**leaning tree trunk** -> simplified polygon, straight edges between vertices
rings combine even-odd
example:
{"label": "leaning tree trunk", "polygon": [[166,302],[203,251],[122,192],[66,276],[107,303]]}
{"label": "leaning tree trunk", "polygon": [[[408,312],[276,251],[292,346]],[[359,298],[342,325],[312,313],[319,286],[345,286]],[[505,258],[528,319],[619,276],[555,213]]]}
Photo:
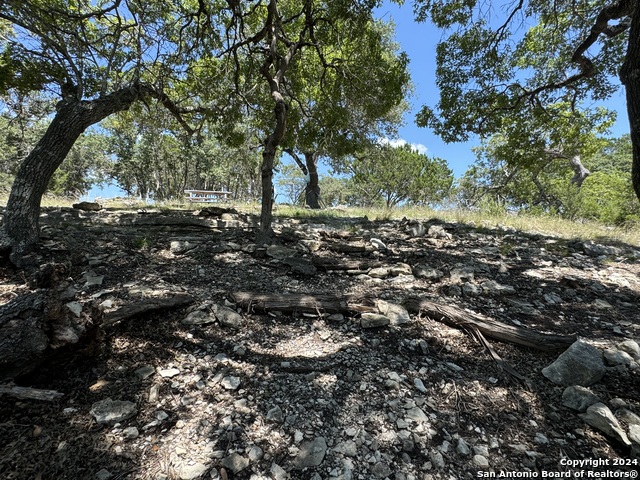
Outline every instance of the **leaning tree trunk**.
{"label": "leaning tree trunk", "polygon": [[312,209],[320,209],[321,207],[319,202],[320,198],[319,175],[318,177],[317,164],[318,156],[316,152],[306,152],[304,153],[308,176],[308,181],[305,188],[305,194],[306,204]]}
{"label": "leaning tree trunk", "polygon": [[626,94],[627,108],[630,124],[630,134],[632,145],[633,156],[632,167],[632,183],[637,197],[640,201],[640,7],[636,6],[633,12],[629,35],[629,40],[626,59],[620,71],[620,78],[626,89]]}
{"label": "leaning tree trunk", "polygon": [[51,178],[81,134],[89,127],[115,112],[125,110],[138,98],[141,89],[127,88],[94,100],[84,101],[68,97],[58,103],[56,113],[44,135],[24,160],[16,175],[6,207],[4,222],[4,229],[14,262],[18,263],[21,256],[30,251],[39,240],[39,218],[41,198],[45,191]]}

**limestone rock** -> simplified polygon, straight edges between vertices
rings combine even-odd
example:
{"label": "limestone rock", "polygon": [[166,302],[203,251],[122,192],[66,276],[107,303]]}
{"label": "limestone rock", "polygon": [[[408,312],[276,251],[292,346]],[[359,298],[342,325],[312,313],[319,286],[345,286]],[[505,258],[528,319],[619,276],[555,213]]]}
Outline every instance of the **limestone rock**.
{"label": "limestone rock", "polygon": [[579,415],[585,422],[609,436],[617,439],[629,447],[632,444],[616,418],[608,407],[601,403],[597,403],[590,406],[585,413]]}
{"label": "limestone rock", "polygon": [[221,463],[224,467],[230,470],[235,474],[249,467],[250,463],[249,459],[235,452],[228,456],[223,459]]}
{"label": "limestone rock", "polygon": [[313,263],[305,258],[295,257],[289,257],[282,260],[282,263],[291,267],[291,272],[297,274],[304,276],[312,276],[316,274],[317,270]]}
{"label": "limestone rock", "polygon": [[405,308],[400,305],[395,304],[387,302],[383,300],[377,300],[377,306],[381,314],[388,318],[392,325],[400,325],[409,322],[410,318],[409,314]]}
{"label": "limestone rock", "polygon": [[137,411],[136,406],[133,402],[116,400],[115,401],[109,398],[93,403],[90,413],[96,419],[97,423],[102,424],[113,425],[128,419],[136,415]]}
{"label": "limestone rock", "polygon": [[324,437],[318,437],[311,441],[303,442],[300,447],[300,450],[293,462],[294,468],[299,469],[303,469],[308,467],[312,467],[320,465],[324,459],[328,447]]}
{"label": "limestone rock", "polygon": [[485,293],[499,295],[507,295],[515,293],[515,288],[511,286],[507,285],[503,285],[493,280],[487,280],[489,281],[482,282],[481,285],[482,288]]}
{"label": "limestone rock", "polygon": [[574,385],[566,388],[563,393],[562,398],[562,403],[569,408],[581,412],[585,412],[589,406],[601,402],[600,398],[587,388],[578,385]]}
{"label": "limestone rock", "polygon": [[618,345],[618,350],[628,353],[632,357],[637,360],[640,359],[640,345],[636,341],[632,340],[625,340]]}
{"label": "limestone rock", "polygon": [[361,314],[361,327],[367,329],[371,328],[375,328],[385,326],[390,324],[390,319],[383,315],[372,313],[366,313]]}
{"label": "limestone rock", "polygon": [[390,276],[390,269],[387,267],[375,267],[377,268],[372,268],[368,273],[369,277],[383,279],[389,276]]}
{"label": "limestone rock", "polygon": [[464,267],[456,267],[450,271],[450,278],[453,283],[461,283],[465,281],[473,281],[475,274],[475,268],[466,266]]}
{"label": "limestone rock", "polygon": [[434,281],[438,281],[444,277],[444,273],[439,270],[423,264],[419,264],[413,267],[413,275],[417,278],[423,278],[427,280]]}
{"label": "limestone rock", "polygon": [[296,250],[289,248],[276,245],[272,245],[267,247],[266,254],[270,257],[281,260],[286,258],[295,256],[298,252]]}
{"label": "limestone rock", "polygon": [[95,202],[90,202],[85,201],[81,202],[72,204],[72,208],[87,211],[98,211],[102,209],[102,207],[99,203]]}
{"label": "limestone rock", "polygon": [[284,420],[284,414],[280,406],[275,406],[267,412],[266,419],[266,420],[277,423],[282,423]]}
{"label": "limestone rock", "polygon": [[604,358],[608,366],[613,366],[624,365],[628,366],[634,364],[634,359],[629,353],[622,351],[614,349],[606,349],[603,353]]}
{"label": "limestone rock", "polygon": [[212,308],[214,314],[220,323],[222,325],[230,328],[237,329],[241,328],[244,322],[243,317],[238,313],[234,310],[228,307],[219,305],[213,305]]}
{"label": "limestone rock", "polygon": [[180,322],[186,325],[203,325],[215,322],[216,317],[212,315],[208,312],[203,310],[196,310],[190,313]]}
{"label": "limestone rock", "polygon": [[209,467],[199,462],[194,464],[188,465],[182,465],[179,469],[177,473],[180,480],[194,480],[199,478],[206,473],[209,469]]}
{"label": "limestone rock", "polygon": [[603,363],[600,351],[595,347],[582,341],[578,340],[571,345],[567,350],[560,355],[557,360],[542,370],[544,376],[555,383],[568,386],[575,385],[588,386],[597,382],[603,377],[606,372],[606,368]]}

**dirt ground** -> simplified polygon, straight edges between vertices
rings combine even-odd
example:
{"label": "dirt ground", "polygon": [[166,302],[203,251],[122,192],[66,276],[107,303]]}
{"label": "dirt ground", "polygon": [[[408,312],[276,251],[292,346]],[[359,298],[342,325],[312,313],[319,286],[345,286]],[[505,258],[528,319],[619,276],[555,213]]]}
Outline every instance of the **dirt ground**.
{"label": "dirt ground", "polygon": [[[527,381],[521,382],[505,372],[470,334],[424,315],[412,315],[408,323],[363,329],[359,314],[293,313],[241,309],[232,303],[234,292],[348,295],[400,304],[410,295],[476,313],[510,324],[557,334],[575,335],[603,350],[640,337],[640,248],[628,245],[602,245],[522,233],[498,226],[443,224],[434,220],[370,222],[366,219],[306,218],[276,220],[277,248],[261,249],[254,244],[255,219],[235,212],[113,211],[86,212],[67,208],[48,208],[42,213],[42,243],[36,263],[65,262],[83,315],[153,298],[159,292],[183,292],[193,298],[189,306],[143,313],[105,327],[90,342],[56,353],[33,373],[16,380],[17,385],[60,391],[64,396],[50,403],[0,396],[0,478],[5,479],[363,479],[469,479],[512,474],[540,478],[554,474],[569,476],[599,472],[606,478],[635,478],[638,452],[589,425],[562,403],[563,388],[540,374],[562,352],[541,352],[491,340],[494,349]],[[610,367],[603,379],[589,388],[604,404],[640,414],[640,368],[636,362]],[[95,403],[109,398],[134,404],[133,416],[113,425],[99,424],[91,412]],[[5,265],[0,268],[0,303],[6,303],[30,290],[24,273]],[[240,312],[239,324],[185,322],[197,310],[204,317],[222,305]],[[329,262],[357,262],[352,269],[326,268]],[[567,460],[587,460],[581,467],[567,467]]]}

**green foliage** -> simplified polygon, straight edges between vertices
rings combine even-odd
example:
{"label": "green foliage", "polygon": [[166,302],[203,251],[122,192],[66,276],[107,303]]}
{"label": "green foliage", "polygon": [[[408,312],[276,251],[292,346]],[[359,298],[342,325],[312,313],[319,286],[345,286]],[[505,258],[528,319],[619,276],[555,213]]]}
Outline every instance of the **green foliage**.
{"label": "green foliage", "polygon": [[361,201],[363,205],[375,205],[379,202],[383,202],[388,208],[393,207],[402,202],[409,202],[414,204],[425,205],[435,204],[445,198],[453,182],[453,174],[444,160],[437,158],[430,158],[414,150],[408,145],[396,147],[388,145],[378,145],[367,150],[364,155],[356,157],[350,167],[353,173],[354,186],[361,192]]}
{"label": "green foliage", "polygon": [[[458,182],[456,190],[456,200],[460,206],[473,208],[495,215],[497,210],[525,212],[536,215],[558,215],[571,219],[590,219],[609,224],[619,224],[637,219],[640,208],[635,200],[629,173],[631,165],[631,145],[628,136],[614,139],[600,139],[593,144],[600,148],[584,159],[585,164],[591,173],[580,187],[570,182],[573,172],[565,159],[539,159],[537,164],[510,159],[508,151],[501,143],[503,137],[495,137],[477,150],[478,158]],[[514,149],[512,156],[519,155],[518,149]]]}
{"label": "green foliage", "polygon": [[[0,97],[4,106],[0,115],[0,164],[3,174],[0,183],[0,190],[8,191],[21,161],[33,148],[48,126],[49,121],[47,112],[51,105],[49,100],[40,95],[22,93],[17,90],[13,90]],[[104,148],[104,137],[94,131],[90,131],[81,137],[69,154],[66,160],[50,181],[47,191],[56,195],[78,197],[87,192],[91,185],[101,180],[99,172],[105,165]]]}
{"label": "green foliage", "polygon": [[609,2],[601,0],[580,4],[580,14],[575,10],[573,2],[556,2],[551,9],[549,3],[527,0],[517,3],[504,1],[485,9],[477,0],[416,0],[414,3],[418,20],[431,19],[447,32],[437,47],[437,83],[440,90],[440,101],[435,107],[425,106],[418,116],[418,124],[433,127],[446,141],[465,140],[470,133],[489,135],[502,128],[502,119],[523,117],[533,114],[542,107],[562,103],[577,106],[605,98],[617,91],[620,85],[612,83],[612,78],[616,77],[624,57],[625,35],[610,36],[600,35],[596,46],[589,51],[589,60],[597,67],[585,74],[573,76],[580,65],[572,60],[578,47],[592,27],[596,16]]}
{"label": "green foliage", "polygon": [[145,199],[150,197],[156,200],[182,199],[184,189],[224,190],[233,192],[235,198],[255,199],[257,195],[258,167],[260,160],[256,146],[249,143],[249,136],[238,127],[233,143],[223,143],[222,140],[230,141],[230,136],[225,133],[221,141],[216,136],[217,131],[208,130],[205,125],[197,138],[182,135],[174,119],[161,107],[156,105],[151,109],[136,107],[107,119],[103,124],[108,135],[107,150],[111,155],[111,160],[105,167],[105,176],[115,181],[127,194]]}
{"label": "green foliage", "polygon": [[81,136],[70,151],[61,167],[55,172],[49,183],[47,191],[56,195],[74,197],[79,197],[87,193],[94,184],[102,183],[105,179],[104,170],[108,162],[106,154],[106,137],[102,134],[95,131],[89,131]]}
{"label": "green foliage", "polygon": [[289,125],[285,144],[301,152],[312,151],[329,160],[331,164],[337,164],[342,158],[365,148],[381,136],[393,136],[408,106],[405,100],[411,89],[407,57],[393,40],[394,28],[392,24],[369,19],[361,23],[344,21],[324,22],[314,32],[314,38],[324,46],[322,57],[308,50],[292,65],[289,76],[291,87],[287,92],[291,99],[291,106],[288,116]]}
{"label": "green foliage", "polygon": [[284,164],[278,167],[279,173],[276,182],[277,187],[276,192],[279,201],[285,201],[293,205],[304,205],[304,192],[306,184],[305,178],[300,169],[295,164]]}
{"label": "green foliage", "polygon": [[607,173],[599,171],[587,178],[579,192],[579,208],[576,214],[583,218],[594,219],[607,224],[621,224],[634,221],[640,221],[640,207],[637,205],[629,176],[617,172]]}

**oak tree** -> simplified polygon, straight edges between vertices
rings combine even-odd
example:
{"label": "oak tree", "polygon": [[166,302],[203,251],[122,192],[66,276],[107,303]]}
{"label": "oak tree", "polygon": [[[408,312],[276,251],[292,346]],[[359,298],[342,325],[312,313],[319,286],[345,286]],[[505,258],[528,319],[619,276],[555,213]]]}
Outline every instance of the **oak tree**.
{"label": "oak tree", "polygon": [[415,0],[414,7],[418,21],[430,19],[447,33],[437,47],[437,83],[440,89],[440,99],[435,108],[425,105],[416,119],[420,125],[431,127],[447,141],[465,140],[472,134],[488,136],[502,129],[505,118],[522,118],[548,114],[548,106],[564,103],[577,112],[614,94],[618,89],[617,76],[625,88],[633,152],[632,180],[636,193],[640,199],[640,57],[640,11],[637,0],[523,0],[486,3],[475,0]]}

